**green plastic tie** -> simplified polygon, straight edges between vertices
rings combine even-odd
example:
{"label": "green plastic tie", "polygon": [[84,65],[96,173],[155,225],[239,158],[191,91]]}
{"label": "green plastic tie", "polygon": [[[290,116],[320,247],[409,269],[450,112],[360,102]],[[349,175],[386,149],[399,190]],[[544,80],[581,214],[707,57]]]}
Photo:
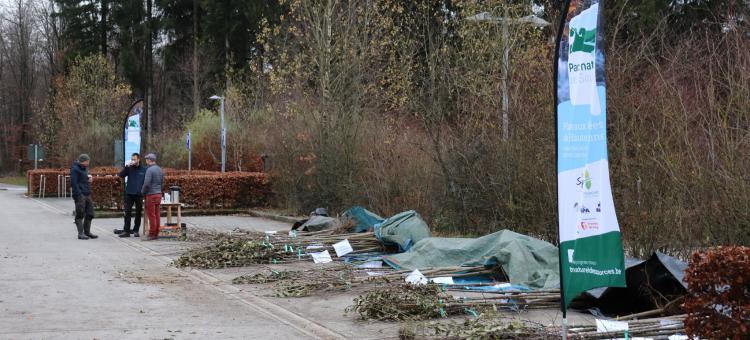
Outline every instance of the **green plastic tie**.
{"label": "green plastic tie", "polygon": [[301,259],[301,248],[298,248],[297,251],[298,255],[298,259]]}
{"label": "green plastic tie", "polygon": [[473,315],[474,317],[478,317],[478,313],[474,310],[469,308],[464,308],[464,311],[465,313]]}
{"label": "green plastic tie", "polygon": [[289,248],[288,244],[285,243],[284,246],[284,251],[285,253],[289,253]]}
{"label": "green plastic tie", "polygon": [[625,340],[629,340],[630,336],[629,338],[629,331],[627,330],[624,331],[624,336]]}
{"label": "green plastic tie", "polygon": [[440,307],[439,312],[441,316],[442,317],[446,317],[447,315],[447,314],[443,308],[441,308]]}

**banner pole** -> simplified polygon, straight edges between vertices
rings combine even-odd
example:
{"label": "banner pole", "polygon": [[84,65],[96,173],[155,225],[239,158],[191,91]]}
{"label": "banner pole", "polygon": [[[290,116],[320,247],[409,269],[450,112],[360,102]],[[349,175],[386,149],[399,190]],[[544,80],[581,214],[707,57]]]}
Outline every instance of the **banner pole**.
{"label": "banner pole", "polygon": [[[555,116],[554,120],[555,124],[554,128],[555,134],[555,166],[556,182],[559,171],[559,156],[558,121],[558,73],[561,41],[569,9],[570,0],[565,0],[562,5],[560,18],[557,33],[553,65],[554,72],[553,77],[554,85],[554,100]],[[559,267],[560,289],[560,305],[563,317],[561,335],[563,340],[567,340],[567,317],[564,290],[563,268],[562,264],[563,258],[561,243],[561,231],[559,227],[560,221],[560,213],[558,207],[558,247]],[[555,190],[559,200],[559,184],[556,183]]]}

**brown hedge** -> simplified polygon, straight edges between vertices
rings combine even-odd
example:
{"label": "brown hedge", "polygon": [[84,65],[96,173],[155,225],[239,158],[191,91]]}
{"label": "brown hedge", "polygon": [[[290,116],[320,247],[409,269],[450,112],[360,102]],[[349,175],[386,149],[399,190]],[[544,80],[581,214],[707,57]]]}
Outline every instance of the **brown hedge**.
{"label": "brown hedge", "polygon": [[685,301],[684,307],[688,314],[685,323],[687,333],[694,337],[710,339],[750,339],[750,247],[732,247],[722,247],[695,252],[690,260],[685,279],[688,284],[688,295]]}
{"label": "brown hedge", "polygon": [[[262,173],[234,172],[225,173],[206,171],[192,171],[169,169],[164,169],[165,175],[164,191],[168,191],[170,186],[177,185],[181,187],[181,201],[187,207],[203,209],[220,208],[239,208],[263,206],[267,204],[271,194],[269,182],[267,176]],[[122,209],[123,180],[116,175],[119,169],[113,168],[93,168],[90,172],[92,176],[92,198],[97,208],[104,209]],[[47,179],[45,192],[47,197],[56,196],[57,192],[57,175],[69,175],[69,169],[41,169],[27,171],[28,186],[27,191],[30,196],[38,196],[41,175],[45,175]],[[67,184],[69,191],[70,183],[68,179]]]}

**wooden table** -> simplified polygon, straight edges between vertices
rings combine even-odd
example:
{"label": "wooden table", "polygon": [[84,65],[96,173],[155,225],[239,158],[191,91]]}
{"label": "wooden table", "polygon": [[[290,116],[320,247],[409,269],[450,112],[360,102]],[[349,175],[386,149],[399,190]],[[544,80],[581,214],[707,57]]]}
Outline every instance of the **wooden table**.
{"label": "wooden table", "polygon": [[[161,214],[161,208],[167,208],[167,220],[166,225],[160,225],[159,228],[160,234],[162,231],[167,232],[175,232],[179,233],[181,230],[181,213],[182,203],[166,203],[162,202],[160,205],[160,209],[159,214]],[[144,208],[143,221],[143,225],[144,235],[148,235],[150,227],[148,217],[145,213],[145,206]],[[173,212],[173,208],[176,208],[176,225],[172,225]]]}

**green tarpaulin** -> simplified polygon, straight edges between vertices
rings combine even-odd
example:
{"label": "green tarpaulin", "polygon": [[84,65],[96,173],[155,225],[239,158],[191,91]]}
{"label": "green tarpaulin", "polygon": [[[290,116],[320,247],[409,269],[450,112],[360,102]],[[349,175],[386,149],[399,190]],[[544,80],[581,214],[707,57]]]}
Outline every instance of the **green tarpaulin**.
{"label": "green tarpaulin", "polygon": [[374,226],[375,235],[379,240],[385,244],[398,245],[401,251],[409,250],[411,246],[421,240],[430,236],[429,228],[422,218],[414,210],[410,210],[397,214]]}
{"label": "green tarpaulin", "polygon": [[350,219],[356,224],[354,231],[358,233],[365,232],[372,230],[376,224],[381,223],[385,220],[376,214],[362,207],[358,206],[354,206],[343,213],[342,218]]}
{"label": "green tarpaulin", "polygon": [[416,269],[434,267],[469,266],[488,266],[500,264],[507,275],[511,284],[519,284],[538,289],[559,288],[559,264],[557,247],[547,242],[507,230],[503,230],[498,232],[475,239],[465,238],[425,238],[414,244],[408,252],[384,257],[386,263],[397,269]]}

